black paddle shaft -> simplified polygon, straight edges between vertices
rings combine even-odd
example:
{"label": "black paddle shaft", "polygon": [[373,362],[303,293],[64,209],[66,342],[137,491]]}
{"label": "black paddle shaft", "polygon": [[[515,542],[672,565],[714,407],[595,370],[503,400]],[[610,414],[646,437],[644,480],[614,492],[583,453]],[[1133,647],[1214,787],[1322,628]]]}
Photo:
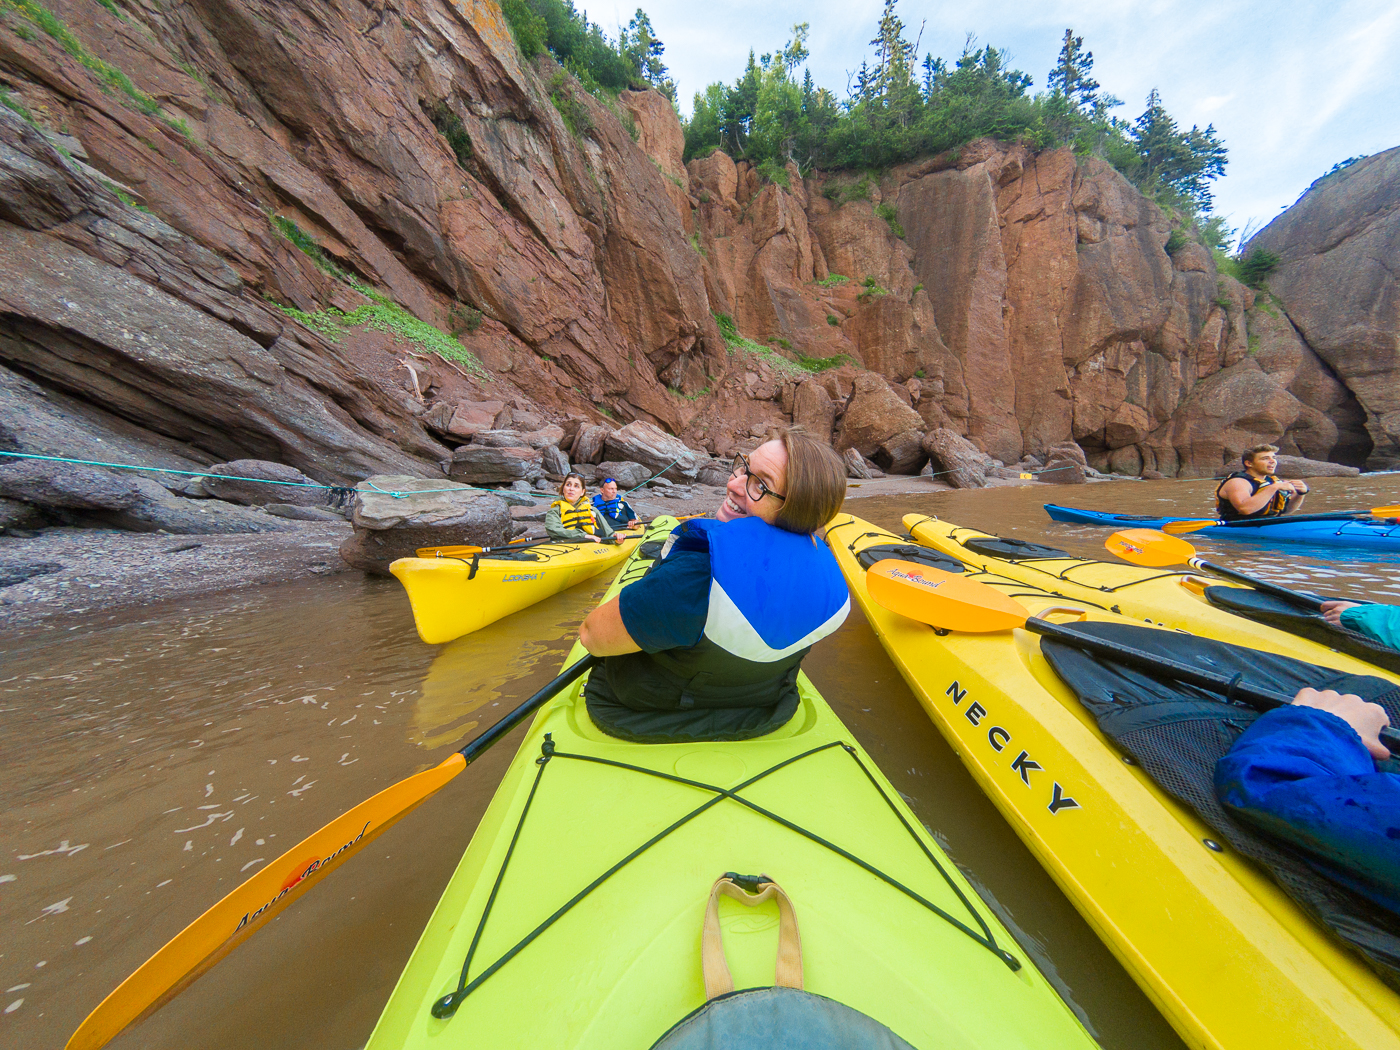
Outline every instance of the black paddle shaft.
{"label": "black paddle shaft", "polygon": [[1280,586],[1199,558],[1191,558],[1190,564],[1220,577],[1245,584],[1260,592],[1272,595],[1311,610],[1320,611],[1324,600],[1313,595]]}
{"label": "black paddle shaft", "polygon": [[459,751],[469,764],[502,738],[507,735],[522,721],[559,692],[599,662],[600,658],[590,654],[568,668],[557,677],[490,728]]}
{"label": "black paddle shaft", "polygon": [[[1026,620],[1026,629],[1043,636],[1156,676],[1166,677],[1218,693],[1229,699],[1239,699],[1262,711],[1290,705],[1294,697],[1281,693],[1246,685],[1236,676],[1228,676],[1207,671],[1173,660],[1116,643],[1087,636],[1048,621],[1033,617]],[[1380,741],[1394,753],[1400,753],[1400,730],[1385,727],[1380,734]]]}

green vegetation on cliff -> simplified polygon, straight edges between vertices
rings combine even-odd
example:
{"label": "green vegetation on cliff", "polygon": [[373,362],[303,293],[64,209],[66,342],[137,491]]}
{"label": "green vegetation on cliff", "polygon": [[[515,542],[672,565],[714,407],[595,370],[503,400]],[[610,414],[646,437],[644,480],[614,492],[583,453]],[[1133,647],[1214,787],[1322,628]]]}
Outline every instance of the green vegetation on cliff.
{"label": "green vegetation on cliff", "polygon": [[614,94],[625,89],[654,87],[675,102],[675,88],[661,59],[665,46],[656,36],[648,16],[640,7],[615,42],[609,38],[598,23],[588,21],[586,14],[575,9],[572,0],[502,0],[502,10],[522,53],[529,58],[546,50],[592,93],[597,94],[603,89]]}
{"label": "green vegetation on cliff", "polygon": [[1180,130],[1154,88],[1141,115],[1130,123],[1110,113],[1123,104],[1092,79],[1093,54],[1067,29],[1057,64],[1047,75],[1047,91],[1031,94],[1033,77],[1008,65],[1006,52],[968,37],[961,54],[951,63],[926,53],[921,62],[896,11],[898,0],[886,0],[871,46],[875,55],[856,72],[846,99],[818,86],[805,68],[809,23],[794,25],[791,38],[781,50],[753,57],[733,86],[715,82],[695,95],[692,115],[685,127],[687,160],[718,149],[770,171],[792,161],[805,173],[812,169],[876,169],[952,149],[983,136],[1026,144],[1036,149],[1070,145],[1080,154],[1101,156],[1161,203],[1192,218],[1211,209],[1210,182],[1223,173],[1227,153],[1213,126]]}

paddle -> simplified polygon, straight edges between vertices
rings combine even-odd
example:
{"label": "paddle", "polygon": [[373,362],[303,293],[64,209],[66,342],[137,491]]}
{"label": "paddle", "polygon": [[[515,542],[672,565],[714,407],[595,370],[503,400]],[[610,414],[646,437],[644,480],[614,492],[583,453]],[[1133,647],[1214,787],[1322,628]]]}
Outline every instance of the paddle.
{"label": "paddle", "polygon": [[1363,510],[1302,515],[1284,515],[1258,519],[1245,519],[1233,521],[1218,519],[1193,519],[1166,523],[1162,530],[1172,535],[1184,534],[1210,527],[1240,527],[1249,528],[1310,521],[1356,520],[1369,516],[1379,518],[1392,518],[1400,516],[1400,505],[1386,505]]}
{"label": "paddle", "polygon": [[[1261,711],[1291,705],[1293,696],[1248,685],[1233,676],[1215,673],[1117,643],[1082,635],[1052,622],[1029,615],[1024,607],[1003,593],[959,575],[905,561],[885,560],[875,563],[865,574],[870,598],[891,611],[942,630],[987,633],[1020,627],[1051,639],[1157,677],[1167,678],[1218,693],[1228,699],[1239,699]],[[1400,730],[1388,728],[1381,730],[1380,741],[1395,754],[1400,754]]]}
{"label": "paddle", "polygon": [[130,1025],[146,1017],[175,996],[328,873],[432,795],[542,705],[599,661],[590,654],[570,667],[461,750],[434,767],[395,784],[349,810],[275,860],[223,898],[160,949],[93,1010],[68,1041],[65,1050],[98,1050]]}
{"label": "paddle", "polygon": [[1105,540],[1105,547],[1123,560],[1146,567],[1165,567],[1185,565],[1237,582],[1245,584],[1257,590],[1283,599],[1304,608],[1319,610],[1325,600],[1314,595],[1290,589],[1208,561],[1197,556],[1195,548],[1186,541],[1148,529],[1121,530]]}

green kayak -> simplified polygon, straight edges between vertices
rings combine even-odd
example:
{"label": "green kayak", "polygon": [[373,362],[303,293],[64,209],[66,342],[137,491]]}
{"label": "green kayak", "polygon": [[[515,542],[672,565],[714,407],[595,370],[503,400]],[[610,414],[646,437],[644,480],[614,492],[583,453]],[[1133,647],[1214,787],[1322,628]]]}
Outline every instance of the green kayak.
{"label": "green kayak", "polygon": [[[578,684],[540,710],[428,924],[370,1039],[368,1050],[411,1047],[546,1048],[750,1047],[1078,1048],[1095,1046],[1083,1027],[932,839],[804,675],[798,713],[781,729],[754,740],[697,744],[633,744],[606,736],[590,722]],[[659,544],[645,541],[623,567],[607,596],[644,575]],[[664,538],[675,522],[662,518],[646,539]]]}

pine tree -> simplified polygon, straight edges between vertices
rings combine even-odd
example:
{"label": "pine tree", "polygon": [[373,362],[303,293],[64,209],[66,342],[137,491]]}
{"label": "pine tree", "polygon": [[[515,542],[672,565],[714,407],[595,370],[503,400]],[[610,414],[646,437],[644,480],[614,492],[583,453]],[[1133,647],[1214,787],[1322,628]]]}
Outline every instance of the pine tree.
{"label": "pine tree", "polygon": [[1098,92],[1101,85],[1089,75],[1093,66],[1093,52],[1083,50],[1083,38],[1074,36],[1071,29],[1066,29],[1057,63],[1047,78],[1047,86],[1053,91],[1059,92],[1076,108],[1085,112],[1095,110],[1099,101]]}

